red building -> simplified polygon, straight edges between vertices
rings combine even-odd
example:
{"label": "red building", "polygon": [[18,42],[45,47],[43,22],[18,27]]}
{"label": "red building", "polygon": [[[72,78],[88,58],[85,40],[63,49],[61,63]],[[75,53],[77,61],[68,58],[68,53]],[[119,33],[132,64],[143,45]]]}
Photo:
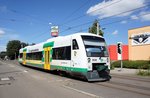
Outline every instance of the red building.
{"label": "red building", "polygon": [[[110,57],[110,60],[118,60],[117,46],[118,45],[109,45],[108,48],[109,53]],[[124,60],[128,60],[128,45],[122,45],[122,59]]]}

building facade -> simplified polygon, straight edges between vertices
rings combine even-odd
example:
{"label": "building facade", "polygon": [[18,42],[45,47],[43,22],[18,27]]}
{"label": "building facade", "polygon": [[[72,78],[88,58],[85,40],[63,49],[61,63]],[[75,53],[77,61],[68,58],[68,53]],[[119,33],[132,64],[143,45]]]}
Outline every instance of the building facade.
{"label": "building facade", "polygon": [[144,26],[146,27],[142,27],[128,30],[128,39],[129,55],[129,60],[150,60],[150,26]]}
{"label": "building facade", "polygon": [[[117,45],[109,45],[108,48],[109,53],[110,57],[111,62],[112,61],[114,61],[118,60],[118,56]],[[128,60],[128,45],[122,45],[122,60]]]}

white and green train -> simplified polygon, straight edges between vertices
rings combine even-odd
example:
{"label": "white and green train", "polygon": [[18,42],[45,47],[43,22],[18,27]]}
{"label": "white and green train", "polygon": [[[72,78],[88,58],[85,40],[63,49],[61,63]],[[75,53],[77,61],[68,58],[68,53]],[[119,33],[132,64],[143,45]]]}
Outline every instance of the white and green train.
{"label": "white and green train", "polygon": [[78,33],[66,36],[61,36],[49,39],[47,41],[32,46],[28,46],[23,48],[19,50],[19,63],[23,64],[24,65],[36,67],[41,68],[47,70],[53,71],[55,70],[65,72],[74,76],[81,77],[83,77],[89,81],[93,81],[110,80],[110,78],[111,78],[109,74],[110,68],[110,59],[108,53],[106,44],[104,38],[93,34],[87,33]]}

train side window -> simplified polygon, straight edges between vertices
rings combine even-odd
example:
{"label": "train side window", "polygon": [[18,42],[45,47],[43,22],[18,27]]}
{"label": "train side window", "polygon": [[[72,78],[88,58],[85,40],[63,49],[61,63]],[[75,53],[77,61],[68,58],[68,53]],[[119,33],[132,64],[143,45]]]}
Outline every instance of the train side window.
{"label": "train side window", "polygon": [[27,60],[41,60],[43,56],[42,53],[43,52],[36,52],[34,53],[27,53]]}
{"label": "train side window", "polygon": [[79,49],[78,44],[76,40],[77,39],[74,39],[72,40],[73,50],[75,50]]}
{"label": "train side window", "polygon": [[20,53],[19,57],[22,58],[23,57],[23,53]]}
{"label": "train side window", "polygon": [[52,59],[59,60],[71,60],[71,46],[64,46],[66,47],[53,48],[53,50]]}

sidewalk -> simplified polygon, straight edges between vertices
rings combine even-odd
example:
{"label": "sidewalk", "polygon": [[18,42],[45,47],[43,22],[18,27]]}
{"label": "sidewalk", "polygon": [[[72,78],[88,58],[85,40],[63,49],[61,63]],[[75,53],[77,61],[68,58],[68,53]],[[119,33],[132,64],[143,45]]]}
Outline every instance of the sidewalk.
{"label": "sidewalk", "polygon": [[136,75],[136,74],[138,71],[138,69],[132,69],[122,68],[122,71],[121,68],[114,68],[116,69],[110,70],[111,75],[112,74],[116,74],[125,75]]}

